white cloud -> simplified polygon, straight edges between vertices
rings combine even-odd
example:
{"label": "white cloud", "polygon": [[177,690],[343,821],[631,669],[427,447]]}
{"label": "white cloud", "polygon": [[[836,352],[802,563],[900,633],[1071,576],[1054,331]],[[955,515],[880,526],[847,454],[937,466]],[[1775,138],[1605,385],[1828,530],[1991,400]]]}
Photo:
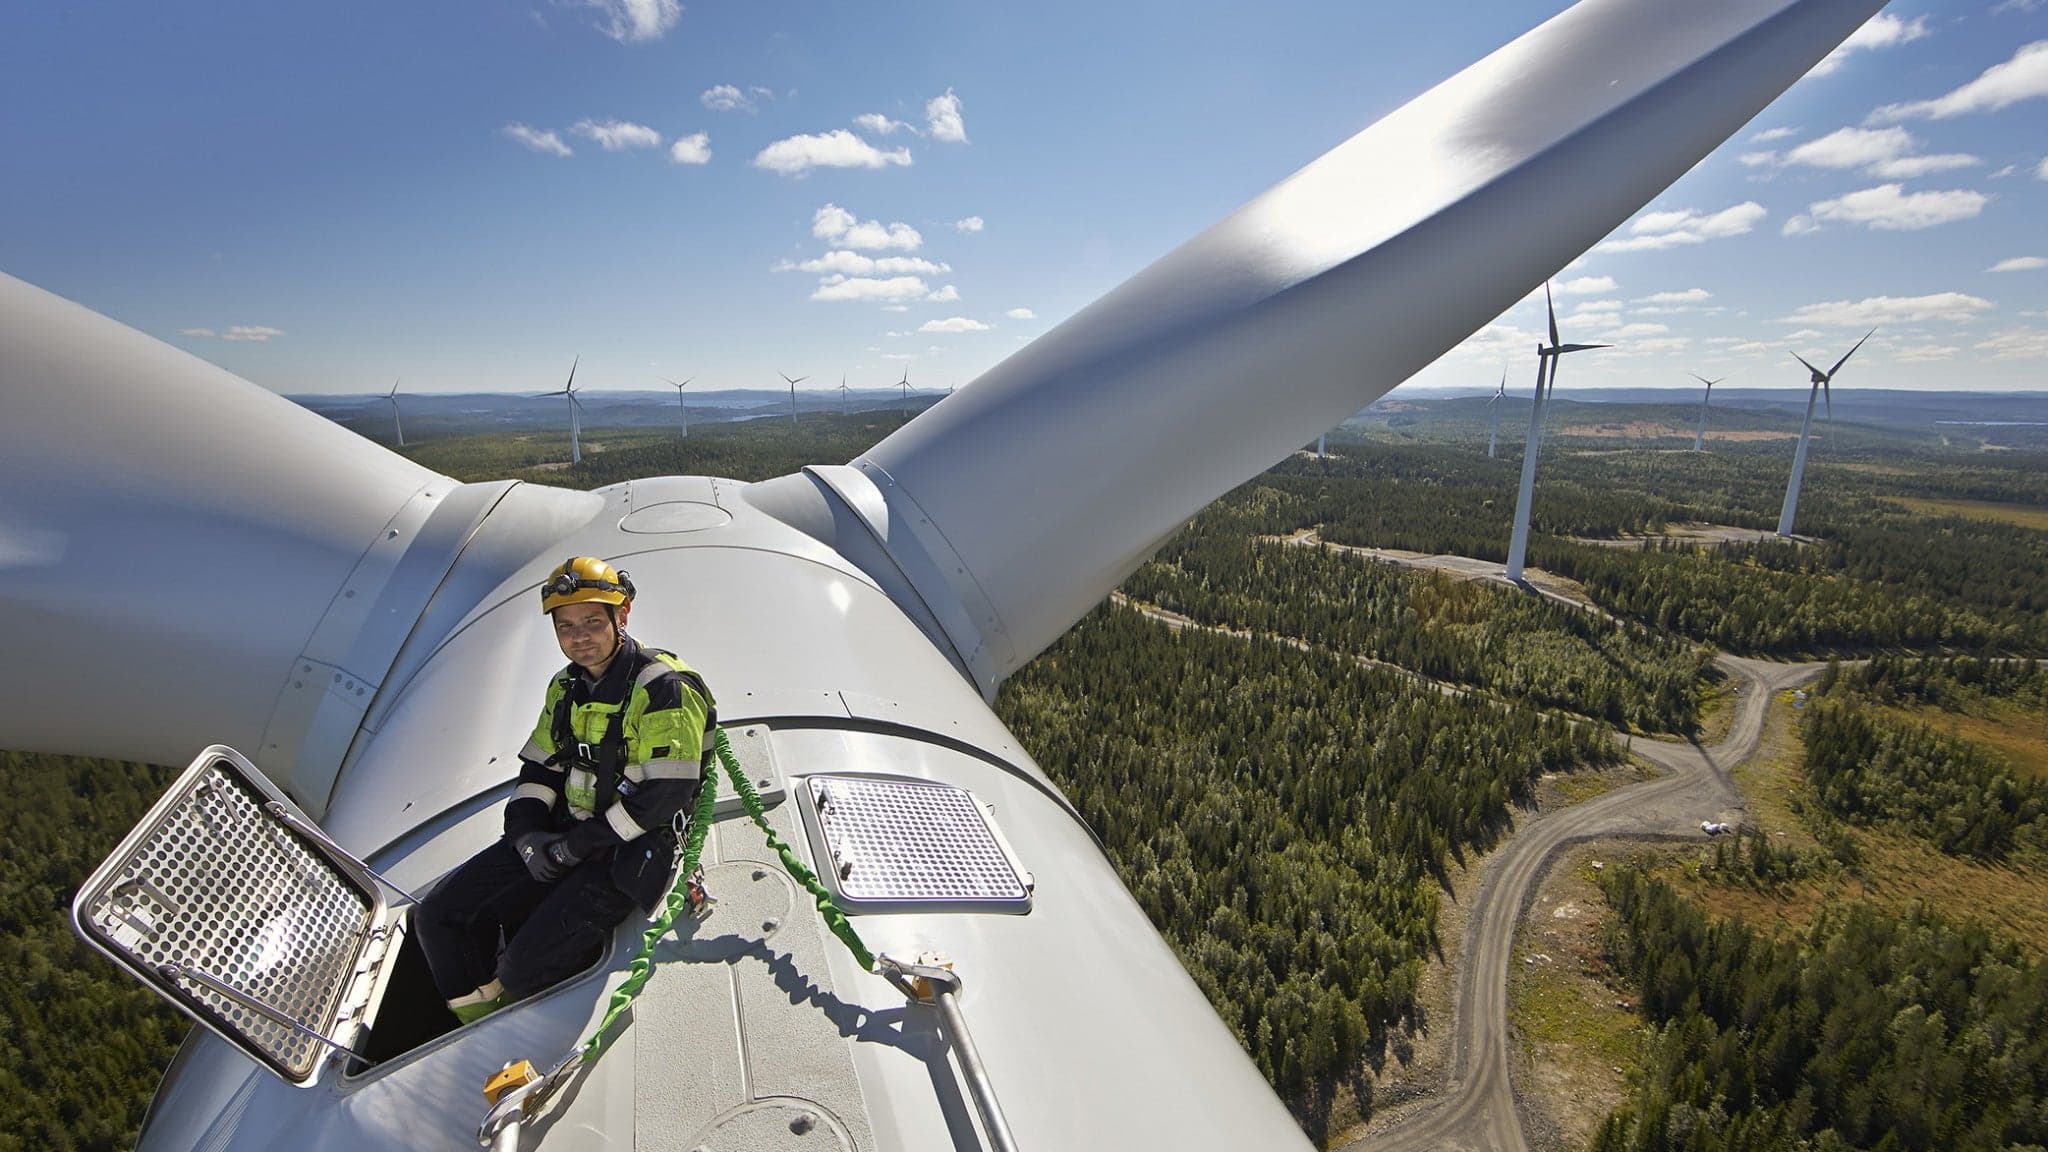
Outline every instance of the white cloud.
{"label": "white cloud", "polygon": [[1766,342],[1751,341],[1737,344],[1730,349],[1731,353],[1751,355],[1767,352],[1774,350],[1772,345]]}
{"label": "white cloud", "polygon": [[921,299],[928,293],[928,287],[921,278],[914,276],[900,276],[883,279],[837,276],[826,277],[809,298],[818,301],[868,301],[892,303]]}
{"label": "white cloud", "polygon": [[234,342],[266,342],[273,337],[285,334],[282,330],[273,327],[234,325],[223,330],[220,335],[221,339]]}
{"label": "white cloud", "polygon": [[990,326],[974,319],[956,316],[947,319],[927,321],[916,330],[921,333],[958,333],[977,332],[990,330]]}
{"label": "white cloud", "polygon": [[1620,325],[1609,329],[1602,329],[1595,332],[1596,339],[1608,342],[1639,340],[1648,337],[1659,336],[1669,332],[1668,326],[1658,323],[1639,322]]}
{"label": "white cloud", "polygon": [[1567,316],[1568,320],[1589,319],[1604,322],[1617,321],[1623,306],[1621,301],[1613,299],[1586,302],[1578,306]]}
{"label": "white cloud", "polygon": [[840,247],[858,249],[890,249],[915,250],[923,244],[921,234],[907,223],[895,222],[885,225],[876,220],[861,221],[852,213],[831,202],[814,212],[813,235],[831,242]]}
{"label": "white cloud", "polygon": [[796,270],[824,275],[860,276],[887,275],[917,275],[940,274],[951,270],[947,264],[933,262],[919,257],[871,257],[851,250],[838,249],[827,252],[824,256],[796,263],[785,262],[775,267],[777,271]]}
{"label": "white cloud", "polygon": [[1954,346],[1917,345],[1898,348],[1890,353],[1892,360],[1903,363],[1926,363],[1946,361],[1960,353],[1961,349]]}
{"label": "white cloud", "polygon": [[1811,204],[1809,210],[1814,221],[1865,225],[1873,230],[1892,231],[1920,230],[1956,220],[1972,218],[1980,214],[1989,198],[1972,190],[1955,190],[1902,193],[1900,184],[1893,183],[1849,193],[1840,197]]}
{"label": "white cloud", "polygon": [[706,90],[700,95],[700,102],[705,108],[715,111],[726,111],[739,110],[751,112],[756,110],[756,106],[750,98],[734,85],[722,84]]}
{"label": "white cloud", "polygon": [[1008,310],[1005,314],[1007,318],[1018,320],[1032,320],[1037,318],[1035,313],[1030,308],[1021,307]]}
{"label": "white cloud", "polygon": [[657,131],[642,125],[616,120],[599,122],[585,119],[572,126],[571,131],[595,142],[605,151],[619,151],[631,148],[651,148],[660,146],[661,136]]}
{"label": "white cloud", "polygon": [[1913,150],[1918,145],[1913,136],[1903,128],[1870,129],[1846,127],[1791,149],[1785,156],[1786,162],[1830,169],[1851,169],[1890,159]]}
{"label": "white cloud", "polygon": [[913,361],[920,358],[920,354],[914,353],[886,353],[881,357],[886,360],[897,361]]}
{"label": "white cloud", "polygon": [[1780,154],[1774,151],[1765,150],[1740,154],[1738,158],[1739,163],[1747,167],[1759,167],[1776,165],[1783,162]]}
{"label": "white cloud", "polygon": [[1810,70],[1809,75],[1822,76],[1833,73],[1855,52],[1887,48],[1921,39],[1929,35],[1925,16],[1915,17],[1910,21],[1885,13],[1880,13],[1862,26],[1819,63]]}
{"label": "white cloud", "polygon": [[1767,143],[1796,136],[1800,130],[1794,127],[1778,127],[1758,133],[1750,137],[1749,141],[1755,143]]}
{"label": "white cloud", "polygon": [[597,9],[601,17],[598,29],[619,42],[637,42],[658,39],[678,22],[682,8],[678,0],[581,0],[582,6]]}
{"label": "white cloud", "polygon": [[1981,163],[1978,157],[1959,153],[1904,157],[1873,166],[1869,171],[1877,177],[1889,179],[1910,179],[1938,172],[1976,166]]}
{"label": "white cloud", "polygon": [[2048,158],[2044,158],[2037,169],[2036,174],[2037,178],[2043,181],[2048,181]]}
{"label": "white cloud", "polygon": [[916,131],[912,126],[879,113],[868,113],[854,117],[853,122],[856,127],[873,134],[885,136],[891,135],[900,130]]}
{"label": "white cloud", "polygon": [[1560,282],[1554,287],[1558,295],[1589,295],[1617,290],[1616,282],[1609,276],[1586,276]]}
{"label": "white cloud", "polygon": [[1936,172],[1974,166],[1981,162],[1977,157],[1965,154],[1914,155],[1921,143],[1911,133],[1900,127],[1877,129],[1846,127],[1788,151],[1781,159],[1785,163],[1839,170],[1861,168],[1872,175],[1889,179],[1908,179]]}
{"label": "white cloud", "polygon": [[503,134],[536,152],[563,157],[572,156],[572,150],[566,146],[555,132],[537,130],[527,125],[514,122],[500,129]]}
{"label": "white cloud", "polygon": [[967,143],[960,100],[949,87],[944,94],[928,101],[926,105],[929,132],[932,138],[940,141],[960,143]]}
{"label": "white cloud", "polygon": [[2040,8],[2045,0],[2004,0],[1991,9],[1992,14],[1996,15],[2010,11],[2031,12]]}
{"label": "white cloud", "polygon": [[2019,359],[2048,359],[2048,329],[2015,327],[2000,330],[1975,346],[1978,350],[1990,353],[1992,358],[2000,360]]}
{"label": "white cloud", "polygon": [[2040,40],[2020,47],[2010,60],[1991,67],[1974,80],[1936,99],[1887,105],[1874,111],[1868,119],[1878,122],[1918,118],[1945,119],[1972,113],[1997,111],[2020,101],[2048,95],[2048,40]]}
{"label": "white cloud", "polygon": [[2006,258],[1986,270],[1993,273],[2004,272],[2031,271],[2048,267],[2048,259],[2034,256]]}
{"label": "white cloud", "polygon": [[215,331],[209,328],[199,327],[193,328],[185,328],[180,330],[180,334],[190,337],[206,337],[210,338],[216,336]]}
{"label": "white cloud", "polygon": [[881,169],[890,166],[910,166],[913,162],[909,149],[882,150],[844,129],[836,129],[826,133],[795,136],[771,142],[751,161],[754,166],[786,175],[801,177],[814,168],[850,168]]}
{"label": "white cloud", "polygon": [[2017,170],[2017,165],[2008,164],[1988,174],[1988,179],[2001,179],[2013,175]]}
{"label": "white cloud", "polygon": [[1796,215],[1787,219],[1781,228],[1781,234],[1785,236],[1792,236],[1805,234],[1819,230],[1819,225],[1814,222],[1811,216],[1803,215]]}
{"label": "white cloud", "polygon": [[1948,322],[1967,322],[1982,312],[1995,307],[1991,301],[1962,293],[1946,292],[1913,297],[1871,297],[1856,301],[1833,301],[1801,306],[1780,323],[1836,325],[1855,327],[1935,321]]}
{"label": "white cloud", "polygon": [[985,221],[977,215],[963,218],[955,221],[953,227],[961,232],[970,233],[978,233],[984,230]]}
{"label": "white cloud", "polygon": [[1663,305],[1700,303],[1712,298],[1712,293],[1702,288],[1692,288],[1684,290],[1660,292],[1636,299],[1638,303]]}
{"label": "white cloud", "polygon": [[1627,238],[1603,241],[1596,249],[1615,252],[1660,250],[1748,233],[1768,214],[1765,208],[1753,201],[1747,201],[1712,214],[1704,214],[1688,209],[1647,213],[1630,224]]}
{"label": "white cloud", "polygon": [[1680,336],[1665,336],[1630,340],[1614,349],[1612,354],[1616,356],[1635,356],[1666,355],[1686,351],[1692,344],[1691,338]]}
{"label": "white cloud", "polygon": [[708,146],[708,133],[701,132],[675,140],[668,151],[671,162],[688,165],[700,165],[708,163],[712,154]]}
{"label": "white cloud", "polygon": [[1787,334],[1784,339],[1790,342],[1816,338],[1826,335],[1822,330],[1810,328],[1804,328]]}
{"label": "white cloud", "polygon": [[956,286],[948,284],[934,291],[926,298],[928,302],[955,302],[961,298]]}

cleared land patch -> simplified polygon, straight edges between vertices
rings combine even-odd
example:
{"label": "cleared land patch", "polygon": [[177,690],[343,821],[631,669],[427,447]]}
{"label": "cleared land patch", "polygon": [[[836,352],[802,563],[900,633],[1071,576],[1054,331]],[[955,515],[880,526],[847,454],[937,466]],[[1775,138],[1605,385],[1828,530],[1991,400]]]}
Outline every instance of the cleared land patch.
{"label": "cleared land patch", "polygon": [[2012,524],[2033,529],[2048,530],[2048,508],[2035,506],[1987,501],[1904,497],[1891,497],[1891,502],[1915,512],[1933,515],[1955,515],[1967,518]]}

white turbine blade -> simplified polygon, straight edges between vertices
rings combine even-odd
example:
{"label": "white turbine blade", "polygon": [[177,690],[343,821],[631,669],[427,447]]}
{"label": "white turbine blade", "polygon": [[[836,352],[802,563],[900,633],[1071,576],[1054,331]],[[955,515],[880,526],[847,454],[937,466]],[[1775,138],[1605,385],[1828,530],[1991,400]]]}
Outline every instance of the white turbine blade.
{"label": "white turbine blade", "polygon": [[[950,403],[934,406],[853,463],[861,475],[818,479],[865,489],[852,497],[890,548],[925,553],[904,567],[943,574],[945,587],[919,587],[922,595],[971,606],[974,633],[949,636],[986,691],[1077,620],[1192,513],[1382,394],[1448,350],[1624,221],[1740,127],[1883,5],[1879,0],[1586,0],[1427,93],[1295,174],[986,373]],[[870,492],[888,504],[887,523],[877,524]]]}
{"label": "white turbine blade", "polygon": [[1854,354],[1875,332],[1875,327],[1866,336],[1858,341],[1826,374],[1829,379],[1841,369]]}
{"label": "white turbine blade", "polygon": [[1817,384],[1826,375],[1822,372],[1796,353],[1792,353],[1809,371],[1812,377],[1812,381]]}
{"label": "white turbine blade", "polygon": [[[263,755],[296,667],[346,586],[361,592],[365,613],[378,590],[363,570],[396,525],[456,487],[453,482],[215,366],[19,280],[0,274],[0,492],[0,609],[12,658],[0,663],[0,747],[180,763],[213,742],[249,748],[267,771],[277,766]],[[128,687],[118,707],[104,706],[110,673]],[[375,678],[388,669],[389,660],[349,671]]]}

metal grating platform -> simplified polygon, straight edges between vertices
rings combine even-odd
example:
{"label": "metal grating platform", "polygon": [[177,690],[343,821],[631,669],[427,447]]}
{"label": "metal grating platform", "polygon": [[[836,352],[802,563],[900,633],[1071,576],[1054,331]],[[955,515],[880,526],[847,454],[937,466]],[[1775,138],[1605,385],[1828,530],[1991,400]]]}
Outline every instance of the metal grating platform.
{"label": "metal grating platform", "polygon": [[165,995],[295,1083],[309,1080],[329,1046],[187,976],[167,973],[166,965],[218,981],[319,1033],[329,1035],[364,948],[384,908],[376,892],[363,890],[308,842],[266,814],[264,804],[281,797],[224,756],[213,755],[193,765],[80,891],[73,913],[81,933]]}
{"label": "metal grating platform", "polygon": [[918,780],[844,776],[813,776],[804,783],[805,815],[815,854],[842,907],[849,912],[928,911],[954,910],[1023,913],[1030,910],[1032,884],[982,807],[970,793],[953,786]]}

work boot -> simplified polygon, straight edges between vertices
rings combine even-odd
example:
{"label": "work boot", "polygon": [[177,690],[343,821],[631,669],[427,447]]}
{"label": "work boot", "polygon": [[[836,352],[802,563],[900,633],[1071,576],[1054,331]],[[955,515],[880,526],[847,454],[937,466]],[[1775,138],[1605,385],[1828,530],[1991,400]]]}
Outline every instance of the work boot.
{"label": "work boot", "polygon": [[461,1024],[466,1025],[481,1019],[505,1006],[508,1001],[507,995],[498,981],[494,980],[469,994],[447,1001],[449,1008]]}

